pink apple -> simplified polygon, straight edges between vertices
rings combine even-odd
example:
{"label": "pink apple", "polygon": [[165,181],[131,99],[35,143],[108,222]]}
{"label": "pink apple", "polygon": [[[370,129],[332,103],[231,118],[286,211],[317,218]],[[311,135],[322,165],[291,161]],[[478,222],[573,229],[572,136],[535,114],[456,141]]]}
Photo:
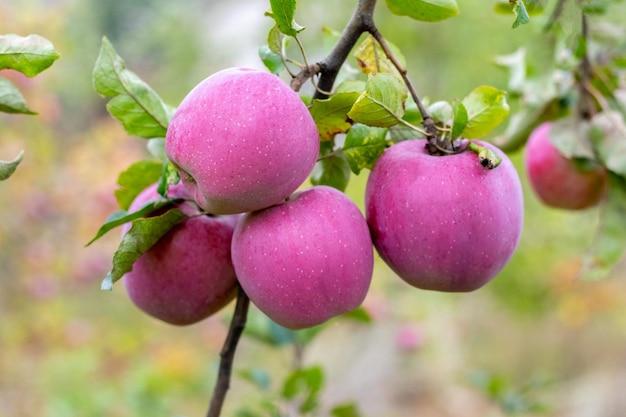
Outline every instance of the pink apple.
{"label": "pink apple", "polygon": [[369,287],[373,270],[373,247],[365,219],[357,207],[345,194],[326,186],[317,186],[296,193],[286,202],[261,211],[247,214],[238,224],[233,237],[232,250],[232,259],[240,284],[255,305],[269,317],[282,326],[293,329],[305,328],[320,324],[331,318],[356,308],[363,302]]}
{"label": "pink apple", "polygon": [[512,256],[520,239],[523,223],[523,197],[519,178],[514,167],[508,158],[492,145],[476,141],[476,143],[490,148],[503,158],[500,165],[490,170],[481,165],[476,154],[469,151],[447,156],[432,156],[426,151],[426,140],[410,140],[395,144],[386,150],[374,166],[368,179],[365,196],[366,216],[378,253],[397,275],[413,286],[424,289],[452,292],[465,292],[477,289],[495,277]]}
{"label": "pink apple", "polygon": [[319,132],[306,106],[297,94],[277,76],[257,70],[242,68],[232,68],[215,73],[196,86],[184,99],[174,114],[168,129],[166,139],[166,154],[178,169],[183,181],[201,207],[212,214],[230,214],[258,210],[282,202],[304,182],[312,170],[319,153]]}
{"label": "pink apple", "polygon": [[[240,216],[225,216],[211,217],[200,213],[194,202],[182,202],[179,207],[186,215],[194,216],[177,225],[136,260],[131,271],[126,274],[123,279],[128,295],[135,305],[148,314],[166,322],[177,325],[185,325],[195,323],[215,313],[231,301],[236,293],[236,279],[230,256],[230,246],[235,224]],[[159,197],[156,183],[139,194],[130,207],[131,212],[138,210],[146,203]],[[191,198],[182,183],[169,188],[168,196],[174,198]],[[124,234],[130,229],[131,225],[127,224],[123,226]]]}
{"label": "pink apple", "polygon": [[601,165],[596,165],[588,170],[584,170],[576,165],[574,161],[563,156],[552,143],[549,138],[551,123],[547,121],[538,127],[530,134],[524,153],[526,170],[532,189],[543,203],[552,207],[567,209],[583,209],[596,205],[605,194],[607,185],[607,175],[605,170]]}

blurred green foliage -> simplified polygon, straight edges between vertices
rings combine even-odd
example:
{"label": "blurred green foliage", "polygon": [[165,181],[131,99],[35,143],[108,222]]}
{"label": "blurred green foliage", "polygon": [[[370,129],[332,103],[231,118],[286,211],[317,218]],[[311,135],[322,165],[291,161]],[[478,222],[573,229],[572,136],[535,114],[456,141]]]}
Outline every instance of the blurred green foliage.
{"label": "blurred green foliage", "polygon": [[[245,65],[263,68],[256,49],[265,43],[271,20],[263,16],[270,4],[244,1],[86,0],[23,0],[0,3],[0,25],[5,33],[37,33],[51,40],[63,58],[36,79],[14,79],[38,117],[0,115],[0,155],[15,155],[21,148],[28,150],[17,174],[0,186],[0,415],[13,417],[116,416],[195,416],[204,414],[213,384],[219,350],[226,333],[225,318],[230,311],[188,328],[172,328],[148,318],[130,304],[120,284],[111,294],[98,289],[120,238],[113,232],[88,248],[84,247],[110,213],[118,210],[114,194],[118,173],[149,154],[142,140],[129,137],[105,111],[105,101],[92,90],[91,74],[103,35],[108,37],[129,66],[173,107],[199,81],[222,67]],[[540,387],[548,403],[566,409],[575,382],[584,387],[585,378],[623,365],[621,348],[626,340],[624,266],[617,268],[609,279],[591,284],[574,281],[598,215],[594,209],[574,214],[542,207],[529,190],[520,167],[526,198],[526,222],[519,250],[499,277],[481,291],[470,294],[439,294],[410,289],[378,261],[372,289],[364,306],[374,321],[369,325],[346,321],[331,322],[307,347],[305,363],[324,366],[326,384],[319,398],[322,404],[358,403],[363,416],[504,415],[505,390],[495,390],[496,374],[514,394],[538,373],[547,374],[554,383]],[[420,23],[388,13],[381,2],[377,15],[381,32],[402,51],[417,90],[432,101],[464,97],[477,85],[488,84],[506,90],[508,74],[493,63],[496,56],[511,53],[529,39],[536,39],[540,18],[511,31],[512,16],[494,15],[492,2],[459,1],[460,16],[438,23]],[[322,28],[343,29],[354,2],[300,1],[295,19],[307,28],[301,35],[311,61],[323,57]],[[246,337],[237,355],[236,369],[264,368],[273,380],[287,377],[292,365],[292,347],[270,347]],[[225,416],[267,395],[243,378],[234,378]],[[361,208],[367,169],[348,186],[347,192]],[[464,377],[475,368],[492,378],[472,385]],[[518,168],[522,165],[520,152],[510,155]]]}

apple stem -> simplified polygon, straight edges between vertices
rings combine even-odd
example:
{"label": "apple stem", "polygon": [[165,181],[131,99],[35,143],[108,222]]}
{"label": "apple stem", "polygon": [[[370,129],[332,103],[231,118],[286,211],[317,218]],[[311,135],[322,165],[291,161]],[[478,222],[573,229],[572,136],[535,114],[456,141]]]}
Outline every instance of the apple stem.
{"label": "apple stem", "polygon": [[237,298],[234,314],[231,320],[228,334],[220,353],[220,360],[217,380],[213,392],[208,411],[205,417],[219,417],[221,413],[222,407],[228,390],[230,386],[230,381],[236,348],[241,335],[245,327],[250,299],[238,283]]}

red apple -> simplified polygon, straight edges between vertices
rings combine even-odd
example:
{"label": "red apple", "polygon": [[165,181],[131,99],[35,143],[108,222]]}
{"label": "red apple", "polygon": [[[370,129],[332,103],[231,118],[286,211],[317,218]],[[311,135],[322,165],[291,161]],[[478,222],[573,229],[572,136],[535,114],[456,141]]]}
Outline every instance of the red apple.
{"label": "red apple", "polygon": [[547,122],[537,127],[530,135],[524,151],[526,170],[531,187],[540,200],[545,204],[552,207],[575,210],[587,208],[598,204],[605,194],[607,185],[607,176],[606,171],[601,165],[595,165],[585,171],[572,160],[564,157],[552,143],[549,138],[551,123]]}
{"label": "red apple", "polygon": [[413,286],[424,289],[452,292],[467,292],[479,288],[496,276],[513,254],[520,238],[523,224],[523,197],[519,178],[510,160],[492,145],[476,141],[476,143],[494,150],[502,159],[500,165],[491,170],[482,166],[476,154],[469,151],[447,156],[433,156],[427,153],[425,140],[410,140],[395,144],[386,150],[373,167],[366,186],[366,216],[378,253],[397,275]]}
{"label": "red apple", "polygon": [[255,305],[269,317],[282,326],[293,329],[301,329],[320,324],[335,316],[349,311],[359,306],[367,294],[373,270],[373,247],[365,219],[357,207],[346,195],[335,189],[325,186],[318,186],[296,193],[286,202],[261,211],[247,214],[238,224],[233,237],[232,248],[232,259],[240,284]]}
{"label": "red apple", "polygon": [[277,76],[257,70],[242,68],[232,68],[215,73],[196,86],[184,99],[174,114],[168,129],[166,139],[166,152],[168,157],[178,169],[182,180],[202,208],[213,214],[230,214],[258,210],[282,202],[304,182],[312,170],[319,152],[319,135],[315,123],[306,106],[297,94]]}
{"label": "red apple", "polygon": [[[230,256],[230,244],[236,222],[240,216],[223,216],[211,217],[200,213],[194,202],[182,202],[178,208],[192,217],[175,226],[136,260],[131,271],[126,274],[123,279],[128,295],[135,305],[148,314],[170,324],[183,325],[195,323],[215,313],[231,301],[236,293],[236,279]],[[159,198],[156,183],[139,194],[130,207],[131,212],[136,211],[149,201]],[[191,198],[182,184],[169,187],[168,196],[174,198]],[[124,234],[130,229],[131,225],[127,224],[123,226]]]}

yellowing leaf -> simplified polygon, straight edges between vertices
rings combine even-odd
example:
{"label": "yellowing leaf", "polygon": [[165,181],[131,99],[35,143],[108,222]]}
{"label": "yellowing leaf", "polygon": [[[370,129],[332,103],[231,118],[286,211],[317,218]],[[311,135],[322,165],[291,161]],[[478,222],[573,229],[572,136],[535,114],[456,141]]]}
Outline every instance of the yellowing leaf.
{"label": "yellowing leaf", "polygon": [[361,94],[348,114],[353,121],[370,126],[379,127],[390,127],[396,124],[401,120],[404,113],[404,103],[407,97],[407,93],[406,88],[400,79],[395,76],[384,73],[370,74],[366,86],[366,91]]}
{"label": "yellowing leaf", "polygon": [[472,91],[469,95],[464,98],[462,102],[467,112],[468,119],[467,124],[461,135],[466,138],[478,138],[486,135],[501,123],[505,119],[509,112],[509,107],[506,98],[506,92],[490,86],[480,86]]}
{"label": "yellowing leaf", "polygon": [[387,5],[391,12],[397,15],[406,16],[419,21],[434,22],[444,20],[455,16],[459,14],[459,9],[455,0],[387,0]]}

